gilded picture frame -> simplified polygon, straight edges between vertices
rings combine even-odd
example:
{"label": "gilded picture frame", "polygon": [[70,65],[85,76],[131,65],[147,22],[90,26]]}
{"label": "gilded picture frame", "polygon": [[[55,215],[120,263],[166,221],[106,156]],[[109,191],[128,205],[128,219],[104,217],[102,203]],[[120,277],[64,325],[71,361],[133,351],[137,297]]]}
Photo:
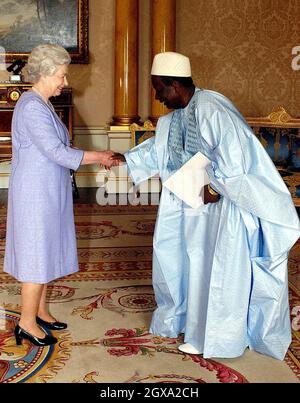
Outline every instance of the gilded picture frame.
{"label": "gilded picture frame", "polygon": [[42,43],[53,43],[58,44],[67,49],[71,57],[72,63],[88,63],[89,59],[88,48],[88,28],[89,4],[88,0],[0,0],[0,7],[1,11],[0,20],[0,59],[5,57],[5,62],[10,63],[18,59],[26,61],[29,54],[34,47]]}
{"label": "gilded picture frame", "polygon": [[132,147],[134,147],[138,145],[149,138],[153,137],[155,134],[155,127],[150,120],[146,120],[143,125],[144,126],[137,125],[139,124],[133,123],[130,127],[131,137],[132,143]]}

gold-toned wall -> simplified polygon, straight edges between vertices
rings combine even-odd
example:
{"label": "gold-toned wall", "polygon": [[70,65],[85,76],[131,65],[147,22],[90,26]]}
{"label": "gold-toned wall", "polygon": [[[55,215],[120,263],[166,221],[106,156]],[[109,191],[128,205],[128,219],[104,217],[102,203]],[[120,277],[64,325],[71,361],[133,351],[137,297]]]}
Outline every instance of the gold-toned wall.
{"label": "gold-toned wall", "polygon": [[150,102],[151,98],[150,91],[151,88],[150,71],[152,61],[151,60],[151,7],[150,5],[152,0],[139,0],[139,70],[139,102],[138,107],[139,111],[139,115],[143,121],[149,118],[150,112]]}
{"label": "gold-toned wall", "polygon": [[113,114],[114,74],[114,20],[115,0],[89,0],[89,48],[90,60],[89,64],[71,64],[69,71],[69,85],[73,87],[74,95],[74,124],[77,128],[81,126],[96,127],[103,126],[109,121]]}
{"label": "gold-toned wall", "polygon": [[[293,116],[300,116],[300,71],[293,71],[291,65],[292,57],[292,48],[300,44],[300,0],[177,0],[177,21],[176,25],[177,51],[186,54],[190,57],[195,81],[198,86],[218,91],[229,97],[245,116],[264,116],[279,105],[283,105]],[[90,15],[89,19],[90,37],[89,43],[90,55],[90,65],[71,65],[71,81],[75,94],[75,126],[103,126],[113,116],[114,72],[114,0],[90,0]],[[139,41],[139,114],[144,121],[150,114],[150,82],[149,78],[151,63],[151,0],[139,0],[140,16]]]}
{"label": "gold-toned wall", "polygon": [[[71,65],[69,71],[69,85],[73,87],[74,95],[74,125],[77,127],[98,127],[105,126],[112,118],[114,111],[114,72],[115,16],[115,0],[89,0],[89,47],[90,61],[88,65]],[[139,61],[139,114],[143,120],[149,117],[150,111],[150,91],[151,37],[151,23],[150,18],[151,6],[150,8],[151,0],[139,0]]]}
{"label": "gold-toned wall", "polygon": [[[90,61],[88,65],[71,65],[69,71],[69,85],[73,87],[74,95],[74,125],[77,127],[94,127],[105,126],[112,118],[114,111],[114,72],[115,16],[115,0],[89,0],[89,47]],[[151,33],[150,10],[150,4],[151,0],[139,0],[139,12],[140,16],[139,33],[139,57],[140,61],[139,66],[139,113],[143,120],[149,116],[150,112],[150,80],[151,48],[150,37]]]}
{"label": "gold-toned wall", "polygon": [[[292,48],[300,44],[300,0],[177,0],[177,51],[188,55],[191,60],[194,80],[198,86],[215,90],[223,93],[231,99],[245,116],[261,116],[266,115],[277,106],[282,105],[294,116],[300,116],[300,71],[293,71],[291,65],[292,57]],[[74,92],[74,127],[102,127],[112,118],[114,111],[114,28],[115,0],[89,0],[89,42],[90,64],[70,65],[69,83]],[[144,121],[150,114],[151,21],[151,0],[139,0],[140,18],[139,41],[139,114]]]}
{"label": "gold-toned wall", "polygon": [[245,116],[260,116],[268,114],[272,109],[279,105],[285,106],[289,113],[295,116],[300,116],[300,71],[293,71],[291,66],[292,58],[292,48],[300,44],[300,0],[177,0],[177,51],[188,55],[191,60],[194,79],[198,86],[216,90],[228,96],[238,107]]}

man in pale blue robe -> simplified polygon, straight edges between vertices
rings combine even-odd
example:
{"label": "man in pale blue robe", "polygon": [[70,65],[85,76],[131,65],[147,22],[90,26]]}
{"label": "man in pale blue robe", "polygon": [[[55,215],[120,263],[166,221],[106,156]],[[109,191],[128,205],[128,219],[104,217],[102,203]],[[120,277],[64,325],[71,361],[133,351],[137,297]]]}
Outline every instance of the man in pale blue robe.
{"label": "man in pale blue robe", "polygon": [[160,118],[157,125],[156,135],[124,154],[132,180],[137,184],[156,174],[160,175],[162,182],[200,150],[212,163],[206,168],[211,184],[204,188],[205,205],[197,209],[192,209],[163,186],[153,242],[153,284],[157,306],[152,318],[150,333],[167,337],[175,337],[184,332],[184,344],[178,348],[185,353],[203,354],[204,358],[213,357],[233,358],[242,355],[247,347],[256,351],[283,360],[291,341],[288,295],[287,268],[288,252],[300,235],[299,220],[289,192],[271,160],[245,120],[231,102],[219,93],[194,87],[191,77],[189,59],[173,51],[155,55],[152,68],[152,83],[156,92],[156,98],[174,111]]}

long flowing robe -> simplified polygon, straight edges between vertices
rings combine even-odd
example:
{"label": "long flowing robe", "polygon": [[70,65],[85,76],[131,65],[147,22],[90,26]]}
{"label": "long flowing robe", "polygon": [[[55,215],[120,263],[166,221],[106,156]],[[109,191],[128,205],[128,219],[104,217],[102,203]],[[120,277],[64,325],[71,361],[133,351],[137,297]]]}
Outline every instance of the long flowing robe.
{"label": "long flowing robe", "polygon": [[[176,337],[180,332],[185,334],[184,342],[190,343],[200,351],[205,358],[212,357],[232,358],[241,355],[246,347],[283,360],[291,340],[288,297],[287,266],[288,252],[300,235],[299,220],[290,195],[275,166],[245,120],[229,100],[222,95],[212,91],[196,89],[199,93],[195,111],[197,142],[194,152],[199,151],[212,161],[206,169],[212,185],[222,196],[219,202],[206,204],[198,209],[191,209],[163,186],[153,242],[153,284],[157,305],[150,327],[152,333],[167,337]],[[159,119],[155,138],[149,139],[125,154],[130,174],[133,180],[137,184],[158,173],[163,183],[171,174],[168,168],[168,138],[173,112]]]}

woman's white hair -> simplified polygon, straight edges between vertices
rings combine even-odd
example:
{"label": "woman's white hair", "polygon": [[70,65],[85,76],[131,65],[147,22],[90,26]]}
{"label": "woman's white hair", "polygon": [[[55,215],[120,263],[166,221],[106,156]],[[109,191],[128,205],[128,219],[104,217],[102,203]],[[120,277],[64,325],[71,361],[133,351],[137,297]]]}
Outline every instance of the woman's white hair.
{"label": "woman's white hair", "polygon": [[58,67],[65,64],[69,64],[71,61],[70,55],[68,53],[64,48],[58,45],[50,44],[41,44],[33,49],[29,56],[28,61],[27,68],[28,76],[28,80],[33,83],[38,81],[41,75],[48,76],[52,76],[56,71]]}

